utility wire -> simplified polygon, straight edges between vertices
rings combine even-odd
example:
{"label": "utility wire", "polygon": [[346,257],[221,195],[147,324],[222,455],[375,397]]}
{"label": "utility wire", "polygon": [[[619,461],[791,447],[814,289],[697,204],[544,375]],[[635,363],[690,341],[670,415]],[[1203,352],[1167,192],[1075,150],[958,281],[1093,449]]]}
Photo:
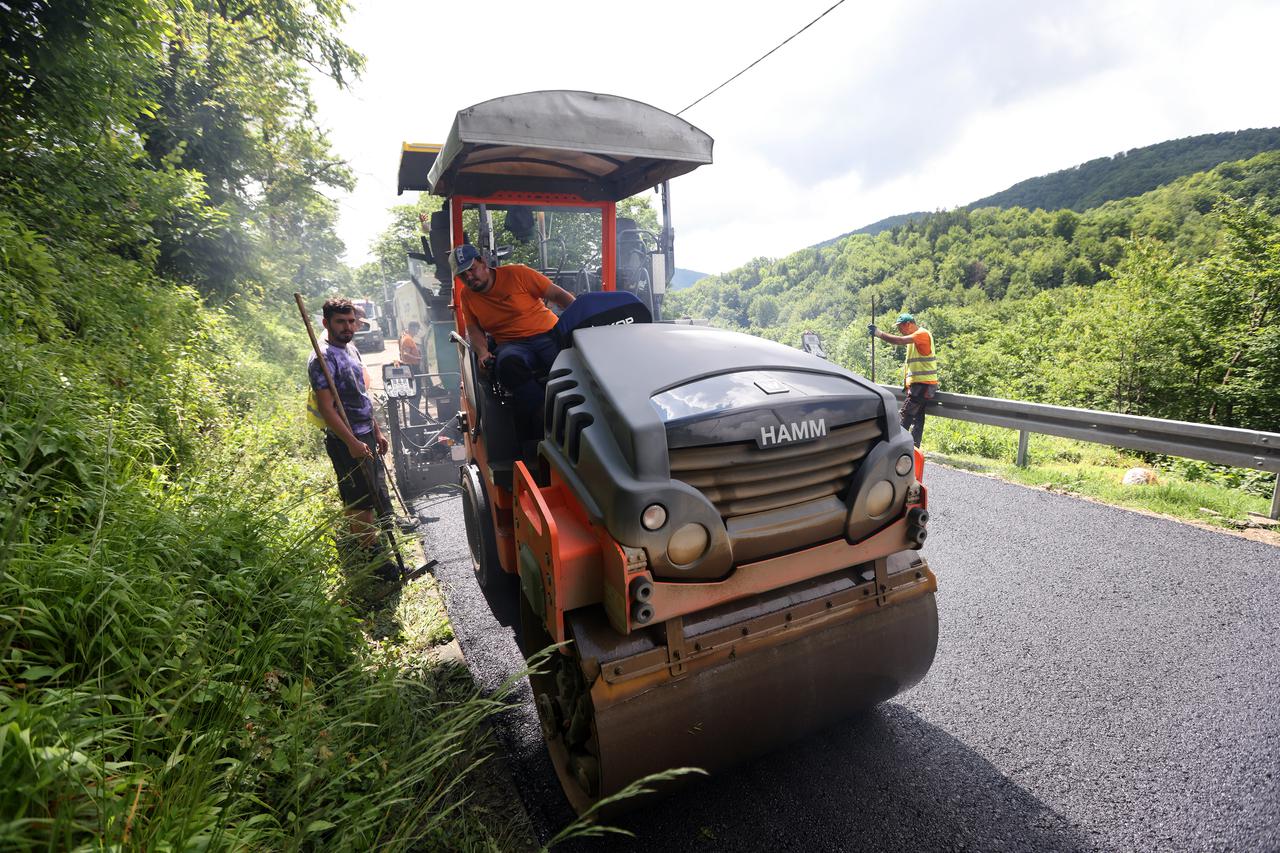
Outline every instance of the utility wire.
{"label": "utility wire", "polygon": [[680,115],[726,86],[755,66],[819,21],[832,11],[842,4],[846,0],[839,0],[806,25],[724,82],[679,111],[675,115]]}

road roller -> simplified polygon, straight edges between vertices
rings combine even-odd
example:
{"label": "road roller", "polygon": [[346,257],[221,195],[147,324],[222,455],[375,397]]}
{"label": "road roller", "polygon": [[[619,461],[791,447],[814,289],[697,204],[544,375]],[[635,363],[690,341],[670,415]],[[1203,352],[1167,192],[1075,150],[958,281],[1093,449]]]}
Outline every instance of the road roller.
{"label": "road roller", "polygon": [[[923,456],[899,424],[889,391],[815,354],[731,331],[662,319],[662,299],[675,268],[669,181],[712,161],[712,138],[678,116],[627,98],[579,91],[542,91],[496,98],[458,111],[442,145],[404,145],[398,187],[441,197],[425,246],[475,244],[488,264],[524,263],[577,296],[554,330],[560,350],[547,374],[540,435],[518,429],[511,394],[479,363],[458,320],[465,460],[459,475],[475,579],[493,603],[518,596],[521,640],[527,655],[555,645],[551,661],[530,679],[545,739],[568,801],[580,814],[640,777],[674,767],[698,767],[713,772],[759,756],[896,695],[925,677],[937,646],[936,578],[922,554],[929,518]],[[649,222],[623,201],[650,191],[659,197]]]}

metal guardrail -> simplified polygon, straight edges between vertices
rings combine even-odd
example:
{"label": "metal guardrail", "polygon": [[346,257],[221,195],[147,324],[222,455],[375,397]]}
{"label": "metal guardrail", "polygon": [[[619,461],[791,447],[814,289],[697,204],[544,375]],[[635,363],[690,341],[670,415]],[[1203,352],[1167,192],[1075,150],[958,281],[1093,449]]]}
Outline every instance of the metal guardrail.
{"label": "metal guardrail", "polygon": [[[1277,473],[1270,514],[1271,519],[1280,519],[1280,433],[1265,432],[993,398],[938,392],[926,409],[927,414],[1007,428],[1020,431],[1016,464],[1025,467],[1028,437],[1032,433],[1047,434],[1095,443]],[[905,395],[901,388],[886,386],[901,401]]]}

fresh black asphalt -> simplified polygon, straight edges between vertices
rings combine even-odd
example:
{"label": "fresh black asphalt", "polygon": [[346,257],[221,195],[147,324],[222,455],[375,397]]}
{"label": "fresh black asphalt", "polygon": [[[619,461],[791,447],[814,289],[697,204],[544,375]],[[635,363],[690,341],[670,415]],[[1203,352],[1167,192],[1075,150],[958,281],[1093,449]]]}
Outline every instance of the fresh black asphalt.
{"label": "fresh black asphalt", "polygon": [[[891,850],[1280,850],[1280,548],[1092,502],[934,466],[926,472],[932,519],[925,553],[939,578],[940,644],[934,665],[921,685],[870,712],[726,774],[700,782],[617,821],[637,836],[585,848],[605,850],[794,851]],[[476,681],[491,690],[522,667],[509,612],[495,619],[471,575],[459,500],[438,494],[419,501],[426,553],[436,559],[454,628]],[[544,840],[571,817],[542,746],[525,682],[516,707],[495,724],[526,808]]]}

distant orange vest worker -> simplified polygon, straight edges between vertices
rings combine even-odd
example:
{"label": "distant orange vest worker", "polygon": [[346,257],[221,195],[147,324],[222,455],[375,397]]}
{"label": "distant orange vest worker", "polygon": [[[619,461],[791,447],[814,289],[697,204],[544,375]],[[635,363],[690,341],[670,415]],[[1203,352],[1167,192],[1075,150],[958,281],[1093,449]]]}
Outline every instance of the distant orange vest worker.
{"label": "distant orange vest worker", "polygon": [[399,359],[401,363],[416,367],[420,366],[422,355],[416,339],[421,329],[421,325],[416,321],[411,321],[406,328],[399,341]]}
{"label": "distant orange vest worker", "polygon": [[903,312],[896,320],[898,335],[891,335],[881,331],[873,323],[867,327],[871,335],[896,345],[907,347],[904,382],[906,397],[900,410],[900,424],[912,434],[914,443],[918,448],[922,441],[926,403],[934,397],[938,386],[939,376],[936,352],[932,333],[919,327],[910,313]]}
{"label": "distant orange vest worker", "polygon": [[938,369],[932,334],[927,330],[918,327],[907,335],[912,338],[912,343],[908,345],[905,363],[905,385],[908,389],[912,384],[938,384]]}

